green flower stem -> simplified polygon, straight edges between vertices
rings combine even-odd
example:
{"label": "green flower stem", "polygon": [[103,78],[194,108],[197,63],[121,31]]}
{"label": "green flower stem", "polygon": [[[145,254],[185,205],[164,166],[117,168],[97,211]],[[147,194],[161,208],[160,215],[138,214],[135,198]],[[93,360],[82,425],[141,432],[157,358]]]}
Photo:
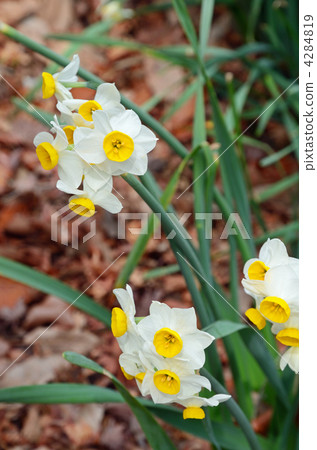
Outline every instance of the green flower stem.
{"label": "green flower stem", "polygon": [[96,90],[100,83],[87,81],[88,82],[62,82],[63,85],[68,88],[75,88],[84,87]]}
{"label": "green flower stem", "polygon": [[[228,409],[236,420],[240,426],[246,437],[249,443],[252,450],[261,450],[261,447],[259,443],[256,435],[250,423],[240,407],[233,398],[232,398],[227,401],[223,403]],[[201,369],[201,375],[205,376],[211,382],[213,391],[214,391],[218,394],[228,394],[227,390],[223,387],[219,381],[215,378],[205,369]]]}
{"label": "green flower stem", "polygon": [[[136,105],[130,100],[121,95],[122,104],[127,108],[133,109],[144,123],[155,131],[162,139],[168,143],[179,156],[184,157],[186,156],[188,152],[186,148],[167,130],[157,121],[141,108]],[[30,49],[46,57],[62,66],[66,66],[70,61],[65,56],[59,55],[52,50],[26,36],[12,27],[0,21],[0,32],[14,40],[24,45]],[[103,80],[84,69],[80,68],[78,72],[79,76],[88,81],[94,82],[99,84],[105,82]]]}

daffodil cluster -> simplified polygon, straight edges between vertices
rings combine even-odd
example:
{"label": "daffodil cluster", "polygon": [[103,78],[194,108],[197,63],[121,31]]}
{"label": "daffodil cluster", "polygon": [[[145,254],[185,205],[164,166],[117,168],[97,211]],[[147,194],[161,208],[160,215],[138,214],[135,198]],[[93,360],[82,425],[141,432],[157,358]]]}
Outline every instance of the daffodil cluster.
{"label": "daffodil cluster", "polygon": [[112,177],[127,173],[138,175],[142,175],[146,172],[148,162],[147,153],[154,149],[157,140],[153,132],[142,124],[138,116],[134,111],[125,109],[121,102],[120,94],[114,84],[108,83],[101,84],[97,89],[93,100],[74,99],[71,93],[71,85],[77,82],[77,74],[80,62],[78,55],[74,55],[72,60],[61,72],[54,74],[43,72],[43,98],[56,97],[60,117],[51,122],[51,133],[45,132],[38,133],[34,140],[36,152],[43,169],[50,170],[57,166],[59,178],[56,188],[72,195],[69,202],[69,208],[78,214],[89,217],[95,213],[95,204],[112,213],[119,213],[123,205],[112,192]]}
{"label": "daffodil cluster", "polygon": [[260,250],[258,259],[251,259],[244,265],[244,278],[242,284],[246,293],[252,296],[255,300],[255,307],[247,310],[245,314],[260,330],[264,328],[268,320],[272,325],[271,331],[276,335],[277,340],[290,348],[283,355],[280,362],[280,366],[283,371],[287,364],[294,372],[298,373],[299,369],[299,276],[299,261],[295,258],[289,257],[285,245],[278,239],[268,239]]}
{"label": "daffodil cluster", "polygon": [[201,406],[215,406],[229,399],[229,395],[219,394],[209,398],[200,397],[199,394],[202,388],[212,389],[209,380],[199,374],[199,369],[205,364],[205,356],[204,349],[213,342],[214,337],[207,333],[197,329],[197,320],[194,308],[183,309],[170,307],[163,303],[153,301],[150,307],[150,315],[139,320],[135,318],[135,305],[131,288],[127,284],[126,289],[115,289],[114,292],[121,307],[113,307],[111,325],[112,331],[117,340],[122,352],[119,358],[120,366],[125,377],[130,380],[134,378],[143,397],[149,394],[155,403],[178,403],[185,407],[183,414],[184,419],[192,418],[197,419],[202,419],[206,416]]}

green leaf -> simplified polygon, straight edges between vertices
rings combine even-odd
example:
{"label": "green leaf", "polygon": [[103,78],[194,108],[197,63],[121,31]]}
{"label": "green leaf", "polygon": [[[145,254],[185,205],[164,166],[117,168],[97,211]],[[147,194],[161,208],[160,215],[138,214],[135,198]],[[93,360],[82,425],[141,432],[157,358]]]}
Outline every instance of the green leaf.
{"label": "green leaf", "polygon": [[105,375],[109,377],[126,402],[130,407],[132,411],[138,420],[151,446],[155,450],[159,450],[164,449],[169,450],[175,450],[175,447],[163,429],[157,423],[150,412],[134,397],[132,397],[128,390],[124,386],[116,377],[93,361],[79,354],[72,352],[66,352],[62,355],[66,360],[81,367],[87,368],[94,371]]}
{"label": "green leaf", "polygon": [[144,281],[169,275],[180,272],[180,268],[178,264],[172,264],[174,265],[170,265],[161,267],[148,271],[143,277]]}
{"label": "green leaf", "polygon": [[25,265],[8,259],[4,257],[0,257],[0,275],[19,282],[45,293],[53,295],[61,299],[97,319],[109,327],[111,323],[111,313],[104,307],[96,303],[88,296],[51,277]]}
{"label": "green leaf", "polygon": [[173,5],[183,29],[196,54],[199,55],[199,50],[197,37],[196,32],[189,14],[186,4],[183,0],[172,0]]}
{"label": "green leaf", "polygon": [[217,339],[222,338],[236,332],[246,328],[250,328],[247,325],[240,323],[230,321],[226,320],[219,320],[214,322],[207,327],[204,328],[204,331],[215,337]]}
{"label": "green leaf", "polygon": [[263,158],[260,162],[260,166],[262,167],[266,167],[276,163],[289,154],[295,149],[293,145],[291,144],[286,147]]}
{"label": "green leaf", "polygon": [[273,197],[290,188],[296,185],[298,185],[299,178],[299,174],[298,173],[294,173],[294,174],[284,178],[277,182],[271,185],[260,193],[255,196],[255,200],[260,203],[268,200]]}
{"label": "green leaf", "polygon": [[0,389],[0,402],[7,403],[40,404],[76,404],[99,403],[122,403],[123,401],[122,397],[116,390],[83,384],[69,383],[51,383],[53,384],[41,385],[19,386]]}
{"label": "green leaf", "polygon": [[[100,374],[104,375],[108,375],[108,371],[98,364],[92,360],[82,355],[75,352],[73,352],[67,351],[63,353],[63,358],[69,362],[78,366],[89,369]],[[112,374],[111,377],[109,378],[112,378]]]}
{"label": "green leaf", "polygon": [[199,43],[201,55],[202,59],[203,58],[206,50],[211,29],[211,24],[213,15],[215,0],[202,0],[200,16],[199,39]]}

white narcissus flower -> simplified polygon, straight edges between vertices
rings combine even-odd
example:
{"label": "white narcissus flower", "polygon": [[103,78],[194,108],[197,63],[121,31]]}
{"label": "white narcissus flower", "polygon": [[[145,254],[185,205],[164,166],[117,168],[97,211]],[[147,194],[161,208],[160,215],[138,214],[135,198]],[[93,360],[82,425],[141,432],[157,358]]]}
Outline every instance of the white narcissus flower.
{"label": "white narcissus flower", "polygon": [[125,110],[124,106],[120,103],[121,97],[118,90],[113,83],[103,83],[97,87],[97,88],[94,100],[72,99],[63,101],[62,105],[58,105],[60,111],[67,115],[65,108],[68,108],[70,112],[76,111],[77,113],[73,113],[74,120],[80,123],[80,116],[83,120],[83,125],[79,126],[91,127],[93,119],[92,115],[94,111],[101,110],[106,111],[109,117],[120,113]]}
{"label": "white narcissus flower", "polygon": [[210,345],[213,341],[214,337],[207,333],[197,329],[197,320],[194,308],[171,308],[166,304],[155,301],[153,301],[150,307],[150,315],[141,320],[138,326],[140,334],[145,341],[152,343],[157,353],[166,358],[172,358],[176,356],[189,360],[193,369],[199,369],[204,365],[205,359],[205,354],[204,349]]}
{"label": "white narcissus flower", "polygon": [[277,266],[291,264],[295,258],[290,258],[287,253],[287,249],[281,240],[277,239],[268,239],[261,248],[259,254],[259,258],[252,258],[246,262],[243,270],[245,278],[242,280],[242,284],[247,294],[251,295],[256,299],[260,296],[265,296],[265,291],[264,282],[265,276],[268,270]]}
{"label": "white narcissus flower", "polygon": [[150,350],[146,350],[146,345],[139,354],[140,360],[146,372],[140,387],[143,396],[150,394],[155,403],[171,403],[177,401],[177,398],[185,398],[197,394],[203,387],[211,391],[211,386],[208,379],[200,375],[196,374],[192,367],[187,360],[175,358],[165,358],[157,354]]}
{"label": "white narcissus flower", "polygon": [[285,323],[281,324],[273,324],[272,328],[272,332],[276,335],[276,339],[284,345],[291,347],[285,351],[283,355],[281,356],[280,365],[281,370],[284,370],[287,364],[295,373],[299,373],[299,317],[298,313],[293,313],[290,317]]}
{"label": "white narcissus flower", "polygon": [[66,99],[71,99],[72,95],[70,92],[70,88],[65,87],[62,83],[65,82],[73,83],[78,81],[77,73],[79,68],[80,62],[79,58],[76,53],[73,57],[71,62],[61,71],[52,75],[52,74],[45,72],[42,73],[42,91],[44,99],[52,97],[55,93],[57,100],[62,101]]}
{"label": "white narcissus flower", "polygon": [[274,267],[268,271],[265,277],[265,289],[266,297],[260,302],[259,307],[260,312],[265,318],[274,323],[285,323],[289,318],[291,314],[298,313],[299,307],[299,288],[298,267],[298,263],[293,263],[288,265]]}
{"label": "white narcissus flower", "polygon": [[[266,321],[260,310],[260,305],[263,299],[271,295],[272,290],[268,288],[266,280],[271,270],[280,267],[292,267],[296,269],[299,261],[295,258],[289,257],[285,245],[278,239],[268,239],[266,243],[260,248],[259,259],[254,258],[247,261],[244,267],[244,274],[245,278],[242,280],[242,284],[246,293],[252,296],[256,302],[256,308],[249,308],[245,314],[259,329],[263,329],[265,327]],[[281,287],[284,283],[282,277],[277,281]],[[270,318],[274,316],[274,314],[269,313]],[[269,319],[274,322],[273,318]]]}
{"label": "white narcissus flower", "polygon": [[142,124],[137,114],[131,110],[126,110],[110,118],[105,111],[96,110],[92,114],[94,126],[93,130],[86,128],[77,128],[74,133],[75,150],[82,159],[89,163],[97,164],[106,163],[113,175],[119,175],[126,172],[136,175],[142,175],[146,172],[148,162],[147,153],[151,151],[155,146],[157,140],[153,132]]}
{"label": "white narcissus flower", "polygon": [[95,214],[95,204],[114,214],[120,212],[122,208],[121,202],[111,193],[112,187],[112,182],[106,182],[100,189],[96,191],[90,188],[90,186],[84,181],[82,190],[74,188],[74,187],[60,180],[58,180],[56,187],[60,190],[69,194],[74,194],[69,201],[69,208],[76,213],[89,218]]}
{"label": "white narcissus flower", "polygon": [[75,187],[79,186],[82,180],[83,170],[83,162],[73,150],[68,149],[69,144],[65,133],[61,127],[56,122],[52,122],[53,127],[52,131],[56,133],[55,138],[49,132],[41,132],[36,135],[33,142],[36,147],[36,152],[43,169],[50,170],[57,166],[58,166],[58,173],[61,180]]}
{"label": "white narcissus flower", "polygon": [[118,343],[121,349],[124,353],[137,354],[139,350],[143,345],[143,341],[139,334],[135,319],[135,315],[136,311],[135,306],[132,289],[129,285],[126,285],[126,289],[116,289],[113,291],[121,307],[121,308],[116,307],[112,309],[111,327],[113,335],[117,338]]}
{"label": "white narcissus flower", "polygon": [[183,399],[179,398],[175,401],[185,407],[183,411],[183,419],[201,419],[205,418],[205,413],[202,407],[207,406],[214,407],[219,405],[219,403],[225,402],[231,398],[231,395],[223,394],[217,394],[209,398],[199,397],[197,393],[197,395],[191,396]]}

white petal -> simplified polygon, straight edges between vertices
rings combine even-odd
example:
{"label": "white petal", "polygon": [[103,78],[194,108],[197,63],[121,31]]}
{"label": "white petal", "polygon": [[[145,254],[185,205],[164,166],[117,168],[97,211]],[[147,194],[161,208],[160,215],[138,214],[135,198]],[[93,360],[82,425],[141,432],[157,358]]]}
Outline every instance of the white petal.
{"label": "white petal", "polygon": [[119,92],[114,83],[104,83],[100,85],[99,85],[96,91],[95,99],[103,108],[107,106],[107,103],[111,101],[115,102],[120,103],[121,97]]}
{"label": "white petal", "polygon": [[299,348],[297,347],[291,347],[281,356],[280,365],[281,370],[284,370],[287,364],[295,373],[299,373]]}
{"label": "white petal", "polygon": [[72,60],[58,75],[58,80],[61,81],[68,81],[73,82],[77,81],[77,76],[76,76],[79,69],[80,64],[80,60],[78,55],[76,54],[74,55],[73,56]]}
{"label": "white petal", "polygon": [[[87,100],[77,99],[69,99],[71,100],[66,100],[62,102],[62,106],[63,104],[65,108],[66,107],[71,111],[78,110],[81,105],[87,102]],[[59,107],[58,109],[60,110]]]}
{"label": "white petal", "polygon": [[152,301],[149,311],[150,311],[150,315],[153,317],[153,321],[155,321],[155,325],[160,328],[162,327],[166,327],[171,328],[175,326],[174,319],[172,312],[172,308],[170,308],[167,304],[156,301]]}
{"label": "white petal", "polygon": [[60,180],[58,180],[56,184],[57,189],[58,189],[63,192],[70,194],[81,195],[83,194],[83,191],[75,188],[74,187],[67,184]]}
{"label": "white petal", "polygon": [[58,101],[62,102],[62,101],[73,98],[69,88],[67,88],[60,83],[59,82],[55,82],[55,95]]}
{"label": "white petal", "polygon": [[[75,144],[74,149],[82,159],[88,163],[93,164],[98,164],[103,162],[106,157],[102,147],[103,139],[102,141],[102,136],[89,129],[79,129],[77,128],[74,133],[74,142]],[[86,136],[87,137],[83,138],[84,133],[83,130],[87,130],[85,131]]]}
{"label": "white petal", "polygon": [[104,187],[105,191],[110,193],[112,189],[112,179],[111,175],[110,175],[105,172],[104,172],[97,168],[97,166],[93,165],[86,165],[84,173],[85,175],[85,182],[92,190],[97,191]]}
{"label": "white petal", "polygon": [[52,144],[54,140],[54,138],[50,133],[46,132],[41,132],[37,134],[34,139],[33,142],[36,147],[42,143],[45,142]]}
{"label": "white petal", "polygon": [[97,110],[92,113],[93,121],[96,131],[103,135],[103,137],[104,137],[113,130],[110,123],[108,116],[105,111],[99,110]]}
{"label": "white petal", "polygon": [[148,162],[147,155],[139,155],[134,151],[131,157],[127,160],[123,162],[117,162],[109,161],[109,165],[111,168],[113,174],[121,174],[126,172],[131,174],[140,176],[145,174],[147,170]]}
{"label": "white petal", "polygon": [[74,152],[70,151],[63,151],[60,155],[58,163],[58,174],[60,179],[67,184],[76,188],[80,185],[82,181],[83,171],[83,164],[81,160],[78,155]]}
{"label": "white petal", "polygon": [[130,110],[125,110],[124,112],[117,115],[111,118],[110,121],[112,129],[126,134],[133,139],[140,133],[141,129],[141,122],[138,116],[134,111]]}
{"label": "white petal", "polygon": [[183,338],[183,347],[181,353],[177,356],[187,358],[189,359],[189,363],[195,370],[199,369],[204,366],[205,360],[205,353],[202,346],[196,344],[195,338],[191,337],[194,335],[188,335]]}
{"label": "white petal", "polygon": [[123,112],[125,109],[123,105],[117,102],[109,101],[111,102],[108,102],[104,108],[103,108],[106,112],[109,118],[110,118]]}
{"label": "white petal", "polygon": [[286,264],[288,261],[288,257],[287,250],[284,244],[281,240],[274,238],[276,239],[268,239],[264,245],[261,248],[259,255],[259,259],[265,263],[269,267],[274,267],[281,264]]}
{"label": "white petal", "polygon": [[123,206],[119,200],[114,194],[110,193],[105,193],[103,197],[99,196],[98,196],[97,200],[94,196],[94,201],[95,203],[103,208],[113,214],[117,214],[121,211]]}
{"label": "white petal", "polygon": [[182,395],[187,395],[191,396],[200,391],[203,387],[209,390],[211,390],[211,386],[209,380],[206,378],[202,376],[198,375],[190,375],[188,376],[183,378],[181,383],[182,387]]}
{"label": "white petal", "polygon": [[264,281],[258,280],[253,280],[243,279],[241,280],[242,286],[243,286],[246,293],[256,299],[267,296],[266,291],[266,286]]}
{"label": "white petal", "polygon": [[135,145],[138,145],[147,153],[152,150],[153,150],[156,145],[157,139],[155,135],[150,129],[143,125],[141,125],[141,129],[139,134],[135,137],[134,141]]}
{"label": "white petal", "polygon": [[56,125],[54,128],[53,128],[56,133],[56,135],[53,144],[54,148],[55,148],[60,151],[64,150],[69,145],[68,140],[65,133],[61,127]]}
{"label": "white petal", "polygon": [[113,291],[121,307],[126,314],[134,316],[136,311],[135,309],[134,298],[125,289],[119,288]]}
{"label": "white petal", "polygon": [[182,334],[193,333],[198,330],[197,329],[197,319],[195,311],[193,307],[191,308],[172,308],[175,323],[175,327],[179,330],[181,330]]}
{"label": "white petal", "polygon": [[231,398],[231,395],[223,394],[217,394],[208,399],[206,399],[206,404],[209,406],[218,406],[219,404],[228,400]]}
{"label": "white petal", "polygon": [[265,279],[265,283],[267,296],[273,296],[281,298],[286,301],[290,305],[298,305],[298,299],[299,281],[296,273],[291,265],[284,266],[278,266],[271,269],[266,273]]}

